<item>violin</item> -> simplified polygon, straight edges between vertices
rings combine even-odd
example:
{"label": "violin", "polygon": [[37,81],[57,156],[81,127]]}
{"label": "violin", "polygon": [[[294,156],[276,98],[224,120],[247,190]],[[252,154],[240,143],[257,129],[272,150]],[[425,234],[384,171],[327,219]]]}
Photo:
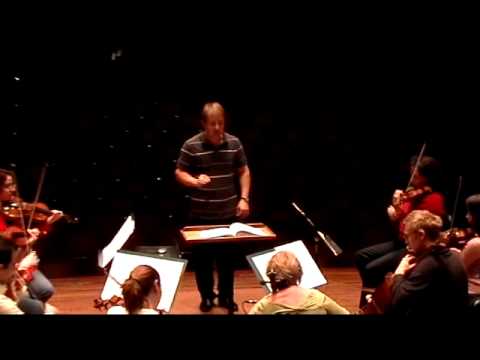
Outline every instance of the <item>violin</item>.
{"label": "violin", "polygon": [[405,202],[409,201],[413,201],[433,192],[432,188],[429,186],[425,186],[421,188],[412,188],[414,187],[407,188],[407,190],[401,193],[398,197],[394,195],[393,202],[392,200],[392,204],[395,208],[400,206]]}
{"label": "violin", "polygon": [[53,222],[57,221],[58,219],[63,218],[69,223],[77,223],[78,219],[66,214],[62,213],[58,213],[53,211],[49,209],[47,205],[43,203],[36,203],[36,204],[24,202],[20,200],[21,201],[16,202],[12,202],[5,206],[3,206],[2,211],[8,221],[17,222],[21,217],[28,218],[32,217],[32,223],[37,224],[43,224],[47,223],[52,215],[59,215]]}
{"label": "violin", "polygon": [[418,198],[427,194],[432,193],[433,189],[429,186],[424,186],[424,187],[416,189],[415,188],[411,188],[407,189],[403,196],[407,200],[412,200]]}
{"label": "violin", "polygon": [[9,225],[4,235],[5,236],[20,246],[24,246],[28,245],[29,235],[25,229],[28,222],[33,228],[37,228],[39,232],[38,237],[44,237],[49,233],[53,224],[60,219],[63,218],[69,223],[77,223],[79,219],[70,217],[70,216],[63,213],[50,210],[46,204],[41,203],[33,204],[23,202],[4,204],[0,210],[5,221]]}
{"label": "violin", "polygon": [[[104,309],[102,310],[108,311],[111,307],[116,306],[125,306],[125,302],[123,298],[115,295],[110,298],[111,299],[105,300],[100,299],[102,298],[94,299],[94,308],[100,310]],[[155,310],[157,311],[159,315],[160,315],[164,314],[162,310]]]}
{"label": "violin", "polygon": [[462,228],[454,227],[441,233],[440,238],[440,243],[448,247],[452,247],[461,250],[465,247],[466,243],[477,235],[474,230],[470,228]]}
{"label": "violin", "polygon": [[102,308],[106,311],[110,308],[114,306],[124,306],[124,299],[121,297],[114,295],[113,297],[107,300],[102,300],[101,298],[95,299],[94,300],[94,308],[99,309],[97,310],[102,310]]}

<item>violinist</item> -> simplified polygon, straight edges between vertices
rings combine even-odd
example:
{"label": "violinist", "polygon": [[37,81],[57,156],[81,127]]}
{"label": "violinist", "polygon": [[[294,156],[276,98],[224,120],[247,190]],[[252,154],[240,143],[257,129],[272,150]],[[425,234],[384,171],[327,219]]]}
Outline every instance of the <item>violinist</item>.
{"label": "violinist", "polygon": [[[444,219],[446,216],[445,196],[436,190],[440,175],[440,166],[437,160],[431,157],[426,156],[422,157],[416,157],[411,158],[411,166],[410,170],[411,176],[410,184],[405,191],[400,190],[396,190],[393,196],[392,203],[387,209],[387,213],[396,230],[397,236],[393,240],[368,247],[358,251],[355,255],[356,266],[359,271],[363,284],[363,289],[370,288],[375,288],[382,283],[386,274],[394,270],[400,261],[406,253],[405,242],[402,238],[402,221],[408,214],[414,210],[427,210],[439,216]],[[364,304],[365,298],[362,292],[360,306]]]}
{"label": "violinist", "polygon": [[[8,224],[8,218],[2,211],[0,214],[0,236],[9,241],[22,248],[22,259],[16,263],[16,270],[18,274],[29,275],[26,281],[27,291],[19,293],[18,304],[19,308],[27,314],[42,314],[55,312],[55,308],[45,303],[54,295],[54,290],[53,286],[50,282],[37,268],[39,261],[38,257],[35,252],[29,250],[39,238],[40,232],[38,229],[29,229],[24,231],[18,226]],[[11,202],[16,196],[16,185],[11,173],[4,171],[0,171],[0,200],[3,210],[3,204]],[[57,217],[59,212],[55,212],[55,217]],[[20,232],[21,236],[17,236]]]}
{"label": "violinist", "polygon": [[157,271],[153,268],[147,265],[139,265],[130,274],[129,278],[122,284],[122,293],[124,306],[114,306],[109,309],[107,314],[137,314],[135,315],[144,314],[159,314],[157,308],[161,298],[161,288],[160,277]]}
{"label": "violinist", "polygon": [[461,253],[462,257],[468,277],[468,286],[469,300],[471,304],[480,297],[480,217],[480,194],[477,194],[470,196],[466,199],[467,215],[467,220],[472,229],[473,235],[471,239],[466,244]]}
{"label": "violinist", "polygon": [[440,217],[425,210],[413,210],[404,220],[403,233],[407,244],[408,254],[404,256],[394,273],[393,279],[391,304],[386,309],[386,314],[409,315],[460,313],[466,309],[467,301],[467,289],[468,285],[467,276],[461,258],[458,253],[452,251],[441,243],[440,233],[442,229],[443,223]]}

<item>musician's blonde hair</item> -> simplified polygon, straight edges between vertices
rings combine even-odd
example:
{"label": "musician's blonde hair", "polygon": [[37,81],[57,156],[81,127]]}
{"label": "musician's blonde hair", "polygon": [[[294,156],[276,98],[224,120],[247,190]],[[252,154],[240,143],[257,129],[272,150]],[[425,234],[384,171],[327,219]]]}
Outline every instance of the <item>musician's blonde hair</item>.
{"label": "musician's blonde hair", "polygon": [[266,273],[270,280],[273,291],[275,292],[299,283],[303,274],[303,271],[300,263],[296,257],[292,252],[282,251],[274,255],[270,260],[267,266],[267,271]]}
{"label": "musician's blonde hair", "polygon": [[408,214],[403,221],[405,228],[414,231],[423,230],[428,238],[432,241],[438,241],[443,225],[442,219],[438,216],[426,210],[415,210]]}

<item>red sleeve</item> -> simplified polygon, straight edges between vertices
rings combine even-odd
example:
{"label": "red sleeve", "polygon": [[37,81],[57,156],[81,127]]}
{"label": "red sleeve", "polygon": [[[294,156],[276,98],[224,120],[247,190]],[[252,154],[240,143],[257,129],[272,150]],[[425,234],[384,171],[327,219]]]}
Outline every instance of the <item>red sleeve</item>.
{"label": "red sleeve", "polygon": [[7,229],[7,225],[4,219],[3,214],[0,214],[0,232],[2,232],[6,230]]}
{"label": "red sleeve", "polygon": [[434,214],[435,214],[443,218],[446,216],[447,210],[446,212],[445,201],[444,197],[441,193],[433,193],[429,194],[423,198],[416,208],[418,210],[427,210]]}
{"label": "red sleeve", "polygon": [[439,193],[435,192],[422,197],[424,198],[417,204],[415,206],[411,201],[407,201],[401,204],[398,210],[399,212],[398,224],[400,233],[404,232],[403,231],[403,220],[408,214],[414,210],[427,210],[439,216],[443,219],[445,218],[447,213],[445,205],[445,200],[443,195]]}
{"label": "red sleeve", "polygon": [[414,210],[412,203],[410,201],[406,201],[402,203],[398,209],[399,213],[399,218],[400,220],[406,217],[410,212]]}

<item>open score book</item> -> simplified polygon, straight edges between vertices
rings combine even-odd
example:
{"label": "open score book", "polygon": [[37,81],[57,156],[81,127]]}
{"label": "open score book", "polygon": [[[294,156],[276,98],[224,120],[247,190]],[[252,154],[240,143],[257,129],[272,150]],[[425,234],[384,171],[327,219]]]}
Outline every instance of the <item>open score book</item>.
{"label": "open score book", "polygon": [[228,227],[216,228],[200,231],[200,237],[204,239],[221,237],[225,236],[229,236],[236,237],[239,233],[243,232],[259,236],[266,236],[267,234],[261,229],[250,226],[239,222],[235,222]]}

